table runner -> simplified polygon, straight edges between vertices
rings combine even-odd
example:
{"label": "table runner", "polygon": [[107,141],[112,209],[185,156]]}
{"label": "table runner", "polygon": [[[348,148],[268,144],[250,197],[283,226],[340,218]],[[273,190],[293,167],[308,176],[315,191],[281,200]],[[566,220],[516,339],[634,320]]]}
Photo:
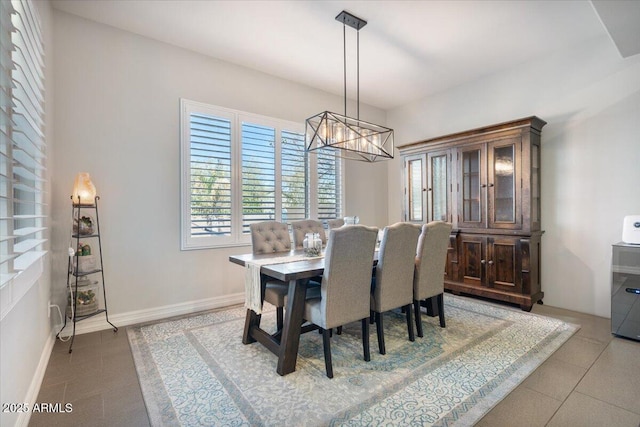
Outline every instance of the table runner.
{"label": "table runner", "polygon": [[262,306],[260,280],[260,270],[262,265],[271,265],[312,259],[323,258],[324,255],[313,257],[306,256],[303,254],[296,254],[273,258],[269,258],[258,260],[247,261],[245,268],[245,307],[252,310],[257,314],[262,314]]}

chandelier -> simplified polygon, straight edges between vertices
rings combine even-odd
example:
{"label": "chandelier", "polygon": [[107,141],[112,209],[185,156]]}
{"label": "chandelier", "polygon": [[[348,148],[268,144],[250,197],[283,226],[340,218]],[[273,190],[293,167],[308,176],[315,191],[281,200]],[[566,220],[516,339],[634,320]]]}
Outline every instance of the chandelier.
{"label": "chandelier", "polygon": [[[344,72],[344,115],[327,111],[322,112],[307,119],[305,123],[305,130],[307,150],[311,152],[324,149],[335,149],[337,156],[348,159],[370,162],[394,158],[394,133],[393,129],[361,120],[359,114],[359,30],[366,25],[366,21],[343,10],[335,19],[343,24]],[[357,118],[347,117],[346,58],[346,26],[354,28],[357,32]]]}

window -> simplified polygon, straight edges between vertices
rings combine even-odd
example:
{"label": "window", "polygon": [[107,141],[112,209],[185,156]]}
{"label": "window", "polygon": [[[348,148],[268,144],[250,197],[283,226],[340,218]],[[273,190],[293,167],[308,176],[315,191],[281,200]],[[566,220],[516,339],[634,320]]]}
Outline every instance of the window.
{"label": "window", "polygon": [[27,0],[0,1],[0,26],[2,33],[0,40],[0,228],[0,289],[2,297],[1,317],[4,317],[43,272],[42,258],[46,252],[43,248],[46,241],[46,217],[44,195],[46,150],[44,135],[44,72],[43,47],[39,19],[34,5]]}
{"label": "window", "polygon": [[307,218],[330,219],[342,216],[343,197],[342,162],[330,148],[315,155],[305,152],[304,125],[185,100],[181,100],[182,229],[182,250],[250,244],[249,227],[252,223],[270,220],[287,222]]}

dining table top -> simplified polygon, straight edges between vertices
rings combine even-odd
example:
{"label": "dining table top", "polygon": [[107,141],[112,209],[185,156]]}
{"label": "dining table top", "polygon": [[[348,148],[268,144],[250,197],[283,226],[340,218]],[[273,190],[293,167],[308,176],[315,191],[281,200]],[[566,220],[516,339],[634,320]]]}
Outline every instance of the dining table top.
{"label": "dining table top", "polygon": [[[315,277],[322,275],[324,270],[324,249],[321,256],[283,261],[278,261],[305,254],[302,249],[298,249],[287,252],[280,252],[269,254],[245,254],[229,256],[229,261],[244,267],[249,262],[259,262],[264,263],[265,260],[271,259],[275,260],[273,264],[263,264],[261,267],[261,273],[278,280],[284,281],[297,280]],[[378,257],[377,247],[372,260],[374,265],[377,263]]]}
{"label": "dining table top", "polygon": [[292,250],[288,252],[282,252],[270,254],[263,254],[257,255],[251,254],[233,255],[229,257],[229,261],[242,266],[246,266],[248,262],[264,262],[264,260],[273,259],[274,264],[265,264],[261,266],[261,273],[282,281],[286,281],[302,279],[314,277],[322,274],[324,269],[324,251],[321,257],[313,257],[291,260],[283,262],[278,260],[304,255],[303,250]]}

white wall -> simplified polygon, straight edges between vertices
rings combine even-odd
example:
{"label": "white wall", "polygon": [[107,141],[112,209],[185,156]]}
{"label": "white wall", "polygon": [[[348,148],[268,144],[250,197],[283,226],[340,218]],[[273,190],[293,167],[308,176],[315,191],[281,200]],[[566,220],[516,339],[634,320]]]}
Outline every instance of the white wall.
{"label": "white wall", "polygon": [[[100,196],[100,218],[109,308],[111,316],[185,303],[195,305],[198,301],[236,297],[243,292],[242,269],[228,261],[229,255],[250,251],[250,247],[180,252],[179,159],[179,98],[184,98],[303,123],[305,118],[324,110],[341,111],[343,99],[252,70],[237,66],[55,10],[54,17],[56,115],[56,173],[53,184],[53,211],[58,227],[53,240],[56,270],[54,287],[59,301],[64,298],[66,258],[71,223],[69,198],[75,174],[83,170],[90,173]],[[387,189],[386,166],[347,162],[346,167],[346,214],[360,216],[364,224],[385,225],[387,220],[386,197]],[[362,105],[362,118],[384,124],[385,112]]]}
{"label": "white wall", "polygon": [[[56,323],[54,318],[50,319],[47,317],[51,285],[51,256],[44,256],[44,272],[39,279],[0,322],[0,402],[7,403],[35,402],[47,364],[53,343],[52,325]],[[47,175],[51,178],[54,168],[53,152],[55,147],[53,139],[53,78],[52,11],[48,2],[34,2],[40,13],[45,51],[45,90],[46,94],[45,117],[45,135],[48,153],[47,164]],[[7,413],[3,411],[0,415],[0,426],[25,425],[30,414],[24,413]],[[48,188],[45,197],[50,206],[50,192]]]}
{"label": "white wall", "polygon": [[[555,52],[544,58],[534,58],[529,62],[388,112],[388,125],[396,129],[398,145],[528,116],[535,115],[549,122],[542,132],[542,225],[545,232],[542,239],[542,285],[546,304],[610,318],[610,273],[611,245],[621,240],[622,220],[625,215],[640,213],[640,55],[622,60],[610,39],[604,33],[602,38],[563,52]],[[402,202],[401,163],[399,157],[389,164],[389,222],[400,220]]]}

